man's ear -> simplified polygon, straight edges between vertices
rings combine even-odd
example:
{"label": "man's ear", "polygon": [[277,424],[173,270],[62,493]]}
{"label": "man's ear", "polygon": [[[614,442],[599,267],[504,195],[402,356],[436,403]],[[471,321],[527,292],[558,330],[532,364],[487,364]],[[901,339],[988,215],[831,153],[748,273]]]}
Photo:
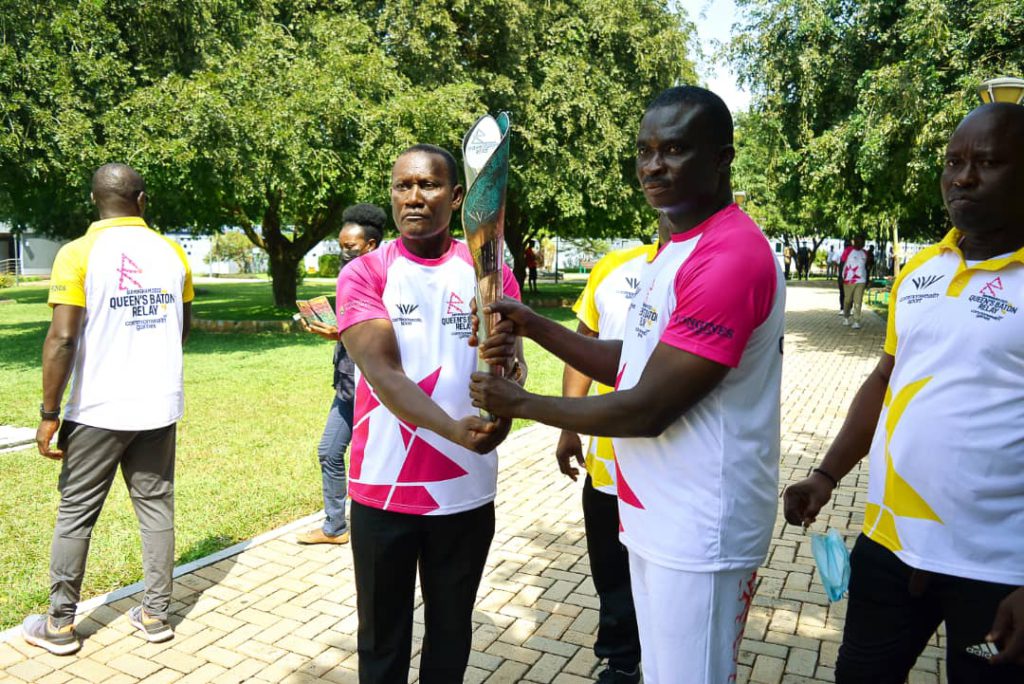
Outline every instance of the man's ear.
{"label": "man's ear", "polygon": [[90,192],[89,198],[91,203],[95,205],[96,203],[95,199],[94,194],[93,192]]}
{"label": "man's ear", "polygon": [[145,191],[141,191],[137,196],[137,206],[139,211],[139,215],[142,216],[145,212],[146,207],[148,198]]}
{"label": "man's ear", "polygon": [[721,147],[719,153],[718,172],[727,172],[735,158],[735,150],[734,146],[730,144]]}
{"label": "man's ear", "polygon": [[366,252],[374,251],[378,246],[378,242],[376,238],[371,238],[365,242],[367,246]]}
{"label": "man's ear", "polygon": [[454,187],[452,195],[453,196],[452,209],[454,212],[460,208],[464,199],[465,192],[464,187],[458,184]]}

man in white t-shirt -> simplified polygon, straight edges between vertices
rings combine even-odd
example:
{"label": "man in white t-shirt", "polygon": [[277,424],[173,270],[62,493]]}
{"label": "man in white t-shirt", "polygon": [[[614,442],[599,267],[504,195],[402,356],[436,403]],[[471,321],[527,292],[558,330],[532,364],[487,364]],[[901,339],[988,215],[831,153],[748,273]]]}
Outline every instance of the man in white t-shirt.
{"label": "man in white t-shirt", "polygon": [[860,329],[863,297],[867,281],[867,270],[868,256],[864,249],[864,238],[859,236],[854,238],[852,248],[847,254],[842,267],[842,276],[844,297],[843,310],[843,325],[851,325],[851,308],[853,315],[852,329]]}
{"label": "man in white t-shirt", "polygon": [[[353,429],[349,470],[350,528],[357,595],[359,674],[361,684],[407,682],[410,663],[415,583],[418,569],[424,605],[424,641],[419,663],[419,682],[433,684],[462,681],[471,648],[472,610],[495,525],[494,509],[497,475],[497,447],[511,427],[507,419],[491,423],[477,417],[466,386],[477,365],[477,354],[467,343],[471,334],[470,306],[477,284],[469,247],[449,235],[449,222],[464,198],[454,158],[446,150],[430,145],[416,145],[403,152],[394,163],[391,178],[392,213],[400,238],[354,260],[340,273],[337,289],[337,316],[343,344],[356,365]],[[504,294],[516,300],[521,294],[511,270],[504,266]],[[520,349],[508,370],[521,383],[526,377]]]}
{"label": "man in white t-shirt", "polygon": [[[585,467],[587,475],[583,485],[582,504],[591,575],[599,601],[599,624],[593,652],[605,665],[597,681],[603,684],[634,684],[640,681],[640,642],[630,585],[628,555],[618,538],[619,524],[615,476],[615,453],[612,439],[605,437],[590,437],[585,460],[580,437],[575,431],[563,430],[556,448],[556,459],[562,473],[576,481],[578,470],[572,463],[573,459]],[[584,290],[573,307],[578,319],[577,334],[603,339],[622,340],[630,303],[639,291],[640,277],[647,263],[654,259],[660,246],[670,241],[667,226],[661,226],[659,243],[612,251],[600,259],[591,272]],[[563,397],[586,397],[592,384],[591,378],[566,365],[563,371]],[[597,383],[597,394],[613,392],[612,387]]]}
{"label": "man in white t-shirt", "polygon": [[907,264],[893,286],[883,355],[854,398],[843,426],[818,468],[806,479],[785,489],[785,516],[791,524],[811,524],[843,478],[869,453],[871,466],[863,530],[852,552],[848,610],[836,670],[837,683],[901,684],[940,624],[944,623],[949,684],[1019,684],[1024,678],[1024,307],[1024,107],[1003,103],[980,106],[961,122],[948,143],[941,183],[942,197],[954,227],[941,242],[921,251]]}
{"label": "man in white t-shirt", "polygon": [[[51,550],[49,615],[30,615],[23,624],[24,640],[62,656],[81,648],[73,627],[92,531],[119,467],[129,491],[141,532],[145,589],[141,605],[129,610],[129,621],[148,642],[163,641],[174,637],[168,620],[174,557],[174,477],[176,424],[183,414],[183,343],[189,332],[193,294],[191,270],[181,246],[151,230],[143,218],[147,198],[142,177],[124,164],[106,164],[93,175],[91,196],[100,216],[84,236],[62,247],[54,262],[48,301],[52,309],[52,320],[43,348],[43,400],[36,444],[42,455],[62,462],[58,487],[61,495]],[[71,389],[61,424],[60,404],[70,376]],[[56,450],[50,444],[59,427]]]}
{"label": "man in white t-shirt", "polygon": [[[498,415],[524,417],[583,433],[615,438],[621,542],[628,548],[633,596],[641,639],[643,680],[649,684],[721,684],[735,675],[737,654],[754,588],[756,570],[767,554],[777,504],[780,404],[785,281],[769,242],[750,218],[731,200],[730,169],[734,155],[731,113],[719,97],[707,90],[689,86],[664,90],[646,109],[637,138],[636,170],[647,200],[670,226],[671,239],[641,274],[637,296],[631,301],[622,342],[582,337],[514,302],[500,301],[490,308],[505,317],[500,331],[530,337],[584,374],[617,389],[609,394],[582,398],[540,397],[500,378],[476,373],[471,391],[475,403]],[[510,340],[493,335],[481,351],[485,358],[506,363]]]}

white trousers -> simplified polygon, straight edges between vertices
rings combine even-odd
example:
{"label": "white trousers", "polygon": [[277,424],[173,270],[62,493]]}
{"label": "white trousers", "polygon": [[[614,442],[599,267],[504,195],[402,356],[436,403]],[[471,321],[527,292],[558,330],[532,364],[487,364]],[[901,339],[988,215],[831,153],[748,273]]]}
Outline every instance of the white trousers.
{"label": "white trousers", "polygon": [[728,684],[735,681],[737,656],[755,587],[756,569],[716,572],[686,572],[654,564],[630,552],[629,557],[632,588],[640,636],[643,678],[645,684]]}

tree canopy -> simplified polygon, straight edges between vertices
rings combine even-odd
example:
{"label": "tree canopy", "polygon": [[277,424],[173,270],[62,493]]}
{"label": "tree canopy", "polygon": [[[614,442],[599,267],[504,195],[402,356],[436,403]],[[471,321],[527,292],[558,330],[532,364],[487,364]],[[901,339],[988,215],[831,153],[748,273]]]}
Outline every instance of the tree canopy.
{"label": "tree canopy", "polygon": [[193,0],[187,3],[126,0],[32,2],[0,0],[0,174],[0,219],[57,235],[76,236],[89,221],[88,178],[98,164],[116,159],[137,167],[146,178],[151,198],[150,219],[161,228],[213,232],[235,225],[269,255],[276,303],[285,307],[294,301],[294,272],[304,253],[338,229],[342,208],[358,200],[386,204],[389,168],[399,150],[417,141],[441,144],[458,154],[462,134],[483,111],[510,111],[515,126],[505,234],[520,271],[524,241],[539,234],[638,234],[654,223],[633,180],[632,149],[636,125],[648,98],[678,80],[694,80],[693,65],[687,57],[691,27],[662,0],[584,0],[447,2],[440,0]]}
{"label": "tree canopy", "polygon": [[768,229],[780,233],[871,234],[882,237],[897,223],[903,236],[931,240],[948,228],[938,184],[946,142],[960,119],[980,103],[974,89],[980,82],[999,75],[1024,75],[1024,3],[989,0],[737,0],[747,17],[730,47],[731,60],[753,97],[752,109],[738,120],[739,151],[736,172],[737,185],[748,191],[748,204]]}

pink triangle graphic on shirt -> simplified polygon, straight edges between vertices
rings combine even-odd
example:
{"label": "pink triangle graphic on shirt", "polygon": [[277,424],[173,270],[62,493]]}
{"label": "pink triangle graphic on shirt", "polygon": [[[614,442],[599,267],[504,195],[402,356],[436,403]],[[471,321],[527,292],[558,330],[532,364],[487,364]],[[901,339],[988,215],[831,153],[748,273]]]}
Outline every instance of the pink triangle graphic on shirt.
{"label": "pink triangle graphic on shirt", "polygon": [[423,514],[438,509],[439,505],[424,486],[396,486],[389,501],[385,506],[385,510],[408,513]]}
{"label": "pink triangle graphic on shirt", "polygon": [[407,427],[406,423],[400,421],[400,432],[404,445],[408,451],[410,440],[412,439],[415,428],[411,427]]}
{"label": "pink triangle graphic on shirt", "polygon": [[398,483],[419,482],[438,482],[455,479],[468,473],[464,469],[420,437],[414,437],[407,456],[397,480]]}
{"label": "pink triangle graphic on shirt", "polygon": [[617,485],[617,491],[619,499],[624,503],[639,509],[646,509],[628,484],[623,476],[617,459],[616,461]]}
{"label": "pink triangle graphic on shirt", "polygon": [[615,381],[614,388],[616,390],[618,390],[626,368],[626,364],[624,363],[617,376]]}
{"label": "pink triangle graphic on shirt", "polygon": [[[437,384],[442,368],[438,367],[437,369],[416,384],[429,396],[432,396]],[[417,426],[407,421],[397,419],[400,425],[411,433],[416,432]],[[403,432],[403,438],[408,448],[408,441]]]}
{"label": "pink triangle graphic on shirt", "polygon": [[353,423],[358,423],[369,413],[379,406],[380,402],[366,381],[365,377],[360,377],[355,393]]}
{"label": "pink triangle graphic on shirt", "polygon": [[350,481],[348,487],[348,492],[354,501],[367,505],[375,507],[379,504],[385,503],[392,487],[390,485],[370,484]]}
{"label": "pink triangle graphic on shirt", "polygon": [[353,431],[351,445],[349,475],[350,479],[359,479],[361,472],[361,467],[363,460],[368,437],[369,427],[369,418],[356,425]]}

